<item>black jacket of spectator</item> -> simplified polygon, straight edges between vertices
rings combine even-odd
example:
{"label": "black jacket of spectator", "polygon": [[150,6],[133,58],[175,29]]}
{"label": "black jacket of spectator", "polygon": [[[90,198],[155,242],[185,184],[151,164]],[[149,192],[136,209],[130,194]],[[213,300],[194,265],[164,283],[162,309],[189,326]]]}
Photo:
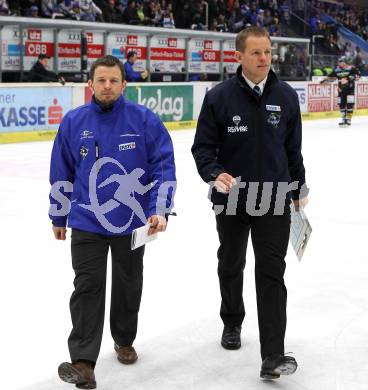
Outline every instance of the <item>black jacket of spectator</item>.
{"label": "black jacket of spectator", "polygon": [[40,62],[41,61],[37,61],[32,67],[28,76],[28,81],[31,82],[46,82],[53,81],[58,82],[59,78],[57,74],[53,72],[46,69]]}
{"label": "black jacket of spectator", "polygon": [[[124,19],[125,23],[133,25],[138,25],[139,23],[139,19],[136,7],[135,8],[135,3],[136,2],[132,1],[125,10],[124,13]],[[134,5],[132,4],[133,2],[134,4]]]}
{"label": "black jacket of spectator", "polygon": [[103,9],[103,18],[106,23],[121,23],[123,20],[123,16],[115,7],[110,5],[106,5]]}

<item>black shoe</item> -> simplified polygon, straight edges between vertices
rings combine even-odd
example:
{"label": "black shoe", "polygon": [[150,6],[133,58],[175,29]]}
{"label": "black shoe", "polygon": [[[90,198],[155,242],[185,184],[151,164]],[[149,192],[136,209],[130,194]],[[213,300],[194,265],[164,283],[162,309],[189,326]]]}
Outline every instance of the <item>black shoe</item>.
{"label": "black shoe", "polygon": [[351,126],[351,120],[349,119],[347,119],[346,124],[349,126]]}
{"label": "black shoe", "polygon": [[222,335],[221,344],[225,349],[232,350],[236,350],[240,348],[241,346],[241,341],[240,337],[241,331],[241,326],[237,326],[233,327],[224,326],[223,334]]}
{"label": "black shoe", "polygon": [[345,119],[343,120],[339,123],[340,128],[341,127],[347,127],[348,125],[347,121]]}
{"label": "black shoe", "polygon": [[260,375],[261,378],[266,379],[276,379],[280,377],[280,375],[291,375],[296,371],[297,367],[297,363],[295,359],[291,356],[287,356],[277,353],[270,355],[263,360]]}

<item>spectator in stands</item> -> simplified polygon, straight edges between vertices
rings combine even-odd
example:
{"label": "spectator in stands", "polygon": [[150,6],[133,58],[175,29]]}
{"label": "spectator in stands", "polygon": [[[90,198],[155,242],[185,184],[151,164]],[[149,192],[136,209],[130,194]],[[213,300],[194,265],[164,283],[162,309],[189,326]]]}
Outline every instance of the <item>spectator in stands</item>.
{"label": "spectator in stands", "polygon": [[9,6],[8,5],[6,0],[0,0],[0,15],[2,16],[6,16],[10,14]]}
{"label": "spectator in stands", "polygon": [[175,28],[175,23],[173,15],[173,13],[168,10],[167,9],[164,13],[163,18],[163,27],[166,28]]}
{"label": "spectator in stands", "polygon": [[103,21],[102,10],[98,7],[97,7],[93,0],[79,0],[80,14],[80,20],[85,21],[93,22],[96,21]]}
{"label": "spectator in stands", "polygon": [[20,0],[20,4],[22,11],[22,15],[25,16],[30,16],[31,12],[30,8],[33,6],[37,6],[39,11],[40,9],[40,0]]}
{"label": "spectator in stands", "polygon": [[47,70],[48,65],[48,61],[50,57],[44,54],[40,54],[38,57],[38,61],[34,64],[29,73],[28,78],[28,82],[52,82],[50,81],[59,82],[65,85],[65,79],[62,77],[51,71]]}
{"label": "spectator in stands", "polygon": [[281,36],[281,27],[279,19],[276,17],[274,17],[273,20],[272,24],[270,25],[268,29],[270,37],[271,36]]}
{"label": "spectator in stands", "polygon": [[146,69],[142,72],[138,72],[134,71],[133,66],[137,59],[137,55],[135,51],[131,51],[127,53],[127,60],[124,64],[125,76],[126,81],[131,82],[137,82],[144,81],[147,79],[148,75],[148,71]]}
{"label": "spectator in stands", "polygon": [[103,9],[103,18],[106,23],[121,23],[123,20],[123,16],[120,11],[116,8],[116,0],[108,0],[107,3]]}
{"label": "spectator in stands", "polygon": [[37,5],[34,5],[29,8],[29,12],[28,16],[31,17],[36,17],[36,18],[40,17],[39,13],[39,9]]}
{"label": "spectator in stands", "polygon": [[72,18],[72,13],[73,15],[72,9],[73,5],[71,1],[67,4],[66,2],[57,0],[42,0],[41,7],[41,11],[43,16],[55,19],[66,18]]}
{"label": "spectator in stands", "polygon": [[328,38],[327,38],[325,47],[327,52],[328,53],[332,55],[338,55],[340,51],[339,47],[338,46],[336,36],[333,34],[329,34]]}
{"label": "spectator in stands", "polygon": [[263,21],[265,27],[270,27],[274,22],[274,18],[271,13],[271,10],[266,8],[264,16]]}
{"label": "spectator in stands", "polygon": [[316,35],[320,33],[320,18],[315,14],[310,20],[310,24],[312,35]]}
{"label": "spectator in stands", "polygon": [[232,32],[238,32],[242,30],[245,26],[245,19],[241,11],[239,1],[235,0],[233,8],[232,8],[229,20],[229,24]]}
{"label": "spectator in stands", "polygon": [[144,25],[146,20],[146,18],[144,12],[144,7],[142,2],[138,2],[137,5],[137,13],[140,25]]}
{"label": "spectator in stands", "polygon": [[177,29],[178,28],[189,29],[191,25],[191,16],[189,2],[187,1],[175,1],[173,4],[173,12],[175,19]]}
{"label": "spectator in stands", "polygon": [[138,25],[140,21],[138,15],[137,11],[136,2],[135,0],[130,0],[128,4],[128,7],[125,9],[123,17],[124,17],[124,22],[131,25]]}
{"label": "spectator in stands", "polygon": [[227,22],[226,22],[224,14],[220,13],[217,19],[218,24],[217,25],[217,30],[220,32],[229,32],[229,28]]}
{"label": "spectator in stands", "polygon": [[[10,14],[11,15],[15,16],[19,16],[22,14],[20,0],[13,0],[10,2],[8,1],[9,8]],[[5,0],[4,2],[6,3],[7,1]]]}
{"label": "spectator in stands", "polygon": [[196,30],[205,30],[207,29],[206,20],[205,10],[204,5],[202,1],[198,1],[200,2],[195,3],[192,8],[191,13],[193,16],[192,20],[191,29]]}
{"label": "spectator in stands", "polygon": [[284,36],[288,36],[288,31],[290,24],[290,8],[289,1],[285,0],[283,2],[282,0],[278,10],[280,16],[281,26],[281,35]]}
{"label": "spectator in stands", "polygon": [[364,66],[365,65],[360,52],[362,52],[361,51],[360,47],[357,46],[355,50],[355,51],[353,59],[353,64],[360,72],[363,70]]}

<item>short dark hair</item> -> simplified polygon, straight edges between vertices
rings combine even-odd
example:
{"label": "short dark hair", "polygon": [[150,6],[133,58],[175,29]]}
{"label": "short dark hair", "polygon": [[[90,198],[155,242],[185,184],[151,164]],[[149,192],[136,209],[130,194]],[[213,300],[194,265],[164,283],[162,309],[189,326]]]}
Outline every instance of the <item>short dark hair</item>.
{"label": "short dark hair", "polygon": [[118,66],[121,72],[122,80],[123,82],[125,79],[125,74],[124,67],[122,63],[117,57],[111,55],[107,55],[105,56],[100,58],[95,61],[92,65],[90,71],[90,79],[93,80],[95,71],[99,66],[103,66],[110,67]]}
{"label": "short dark hair", "polygon": [[49,56],[45,54],[39,54],[38,56],[38,60],[49,59],[50,59],[50,56]]}
{"label": "short dark hair", "polygon": [[264,37],[268,38],[271,43],[271,39],[267,30],[261,27],[253,26],[249,26],[238,33],[236,37],[235,42],[236,50],[240,52],[243,52],[246,46],[246,41],[250,36],[259,37]]}
{"label": "short dark hair", "polygon": [[136,55],[137,54],[136,51],[129,51],[127,54],[127,59],[128,59]]}

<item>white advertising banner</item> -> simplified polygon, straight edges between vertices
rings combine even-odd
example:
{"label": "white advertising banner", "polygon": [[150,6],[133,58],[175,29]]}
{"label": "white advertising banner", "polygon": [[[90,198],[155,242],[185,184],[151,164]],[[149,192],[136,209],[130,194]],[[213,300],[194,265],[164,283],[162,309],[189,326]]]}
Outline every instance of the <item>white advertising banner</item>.
{"label": "white advertising banner", "polygon": [[181,73],[185,67],[186,54],[185,51],[185,38],[173,37],[153,36],[150,40],[150,62],[151,72],[160,72]]}
{"label": "white advertising banner", "polygon": [[[29,71],[38,58],[38,55],[45,54],[51,57],[48,65],[51,70],[53,67],[54,48],[53,37],[53,29],[29,28],[23,30],[23,46],[22,50],[24,54],[24,58],[23,63],[25,71]],[[20,55],[21,51],[20,44],[20,32],[18,26],[4,26],[1,31],[2,70],[9,71],[20,71]]]}
{"label": "white advertising banner", "polygon": [[220,41],[214,40],[198,39],[194,38],[189,40],[188,55],[189,63],[188,65],[190,73],[220,73]]}
{"label": "white advertising banner", "polygon": [[[77,30],[60,30],[58,34],[58,70],[61,72],[78,72],[81,68],[81,31]],[[95,31],[86,32],[87,44],[88,69],[90,69],[91,65],[96,59],[101,57],[104,55],[103,32]]]}
{"label": "white advertising banner", "polygon": [[236,73],[237,67],[238,69],[239,64],[235,59],[235,42],[236,41],[233,40],[229,41],[224,41],[223,46],[223,65],[226,69],[227,74],[228,73]]}
{"label": "white advertising banner", "polygon": [[113,55],[121,60],[122,62],[126,62],[127,54],[131,51],[136,52],[137,56],[137,60],[134,64],[134,70],[138,72],[144,71],[147,67],[147,37],[143,35],[121,33],[119,32],[110,32],[107,37],[107,54]]}

